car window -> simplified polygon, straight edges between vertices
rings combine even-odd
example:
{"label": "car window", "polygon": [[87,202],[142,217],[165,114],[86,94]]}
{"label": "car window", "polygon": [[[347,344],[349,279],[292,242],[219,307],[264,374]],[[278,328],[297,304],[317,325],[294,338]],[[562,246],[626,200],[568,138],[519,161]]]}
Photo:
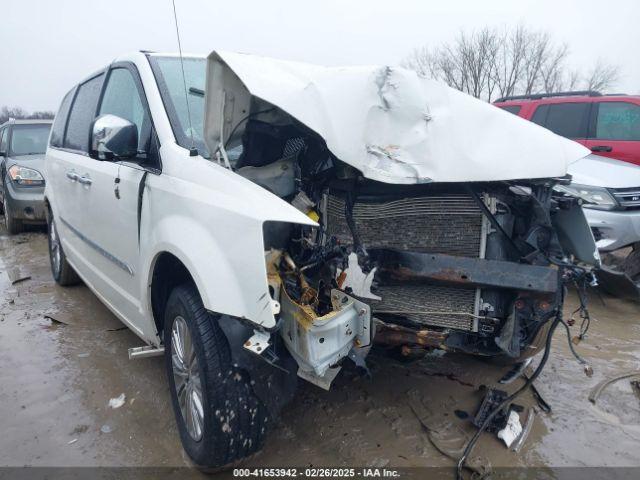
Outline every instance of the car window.
{"label": "car window", "polygon": [[43,124],[18,124],[13,126],[10,145],[10,155],[15,156],[22,155],[45,154],[51,126],[52,124],[47,123]]}
{"label": "car window", "polygon": [[598,104],[598,110],[596,122],[595,138],[599,139],[629,141],[636,141],[640,140],[640,106],[627,102],[602,102]]}
{"label": "car window", "polygon": [[63,147],[88,153],[89,141],[89,130],[96,113],[98,99],[102,84],[104,75],[102,74],[79,86],[70,112]]}
{"label": "car window", "polygon": [[50,145],[56,147],[61,147],[63,144],[64,131],[66,126],[69,110],[75,89],[75,88],[66,94],[62,101],[54,120],[50,140]]}
{"label": "car window", "polygon": [[[204,157],[209,157],[204,141],[203,131],[204,115],[204,94],[206,74],[206,59],[200,58],[183,58],[184,78],[180,58],[176,57],[150,56],[150,60],[170,122],[178,144],[183,147],[190,148],[193,144]],[[185,99],[185,84],[187,92]]]}
{"label": "car window", "polygon": [[500,106],[498,107],[506,111],[515,115],[517,115],[521,109],[521,106],[519,105],[510,105],[506,106]]}
{"label": "car window", "polygon": [[[559,135],[569,138],[586,138],[588,121],[589,103],[576,102],[574,103],[562,103],[545,105],[547,111],[543,122],[541,117],[545,112],[541,112],[538,118],[532,120]],[[535,117],[538,111],[536,111]]]}
{"label": "car window", "polygon": [[5,152],[6,150],[6,138],[8,129],[9,128],[5,127],[1,129],[0,130],[0,152]]}
{"label": "car window", "polygon": [[539,125],[544,126],[546,121],[546,117],[548,112],[548,105],[541,105],[536,108],[532,117],[531,116],[531,121]]}
{"label": "car window", "polygon": [[150,116],[142,99],[133,76],[131,72],[125,68],[115,68],[109,74],[100,107],[99,115],[108,114],[112,114],[127,120],[136,125],[138,132],[139,145],[138,148],[141,151],[147,151],[151,128],[151,123]]}

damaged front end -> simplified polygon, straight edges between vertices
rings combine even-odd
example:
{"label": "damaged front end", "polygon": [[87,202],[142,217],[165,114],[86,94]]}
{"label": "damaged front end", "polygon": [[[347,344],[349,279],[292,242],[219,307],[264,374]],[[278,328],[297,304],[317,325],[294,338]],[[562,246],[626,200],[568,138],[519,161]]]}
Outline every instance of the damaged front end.
{"label": "damaged front end", "polygon": [[507,358],[516,362],[540,352],[548,322],[562,306],[563,270],[557,266],[568,261],[596,263],[595,246],[580,237],[590,232],[566,221],[580,219],[581,209],[573,199],[553,196],[553,187],[559,180],[458,184],[395,186],[369,181],[334,159],[332,166],[322,172],[322,180],[310,177],[300,182],[301,188],[291,200],[295,206],[303,195],[306,213],[318,218],[319,228],[284,225],[276,236],[273,225],[266,229],[268,238],[285,240],[268,246],[269,282],[275,297],[280,300],[281,335],[300,368],[300,376],[326,387],[336,372],[332,367],[349,355],[362,365],[370,340],[408,355],[434,348]]}
{"label": "damaged front end", "polygon": [[[437,97],[431,112],[407,104],[421,101],[410,74],[386,70],[384,78],[355,69],[358,76],[375,87],[365,100],[351,74],[348,84],[361,105],[333,106],[339,111],[329,112],[326,108],[336,96],[325,90],[334,84],[321,74],[312,98],[325,98],[328,102],[316,109],[302,101],[318,71],[304,71],[303,88],[287,96],[250,67],[269,67],[270,74],[281,73],[282,62],[271,64],[260,58],[256,65],[243,57],[222,57],[214,53],[209,60],[207,96],[207,142],[217,161],[308,215],[318,226],[268,221],[264,223],[265,262],[276,328],[271,331],[296,361],[299,376],[328,390],[345,357],[366,369],[365,357],[374,342],[409,357],[435,348],[519,361],[542,351],[549,322],[562,309],[563,291],[571,265],[582,265],[586,271],[599,262],[593,238],[577,200],[554,191],[555,185],[565,182],[566,162],[585,153],[562,139],[487,105],[472,100],[467,111],[477,118],[480,134],[484,122],[493,125],[485,137],[500,127],[529,139],[531,147],[499,149],[485,172],[477,163],[492,145],[477,145],[485,153],[475,156],[469,140],[455,146],[455,138],[440,138],[441,146],[430,137],[446,121],[459,130],[454,113],[466,112],[458,92]],[[340,116],[342,109],[359,126],[336,137],[336,130],[320,124],[320,120]],[[399,140],[382,149],[371,147],[384,143],[375,139],[395,135]],[[290,90],[294,73],[303,67],[293,63],[285,69]],[[531,179],[510,174],[519,164]],[[536,165],[525,164],[538,153],[543,160]],[[356,113],[362,111],[366,118],[359,124]],[[431,83],[420,86],[431,95]],[[546,147],[536,151],[539,138]],[[459,163],[447,168],[448,159]]]}

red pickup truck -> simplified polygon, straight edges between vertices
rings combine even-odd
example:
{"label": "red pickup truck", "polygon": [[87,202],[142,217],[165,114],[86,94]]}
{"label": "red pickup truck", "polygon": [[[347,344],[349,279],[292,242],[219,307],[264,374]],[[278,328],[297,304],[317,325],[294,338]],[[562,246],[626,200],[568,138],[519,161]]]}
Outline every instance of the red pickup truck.
{"label": "red pickup truck", "polygon": [[594,153],[640,165],[640,97],[620,94],[606,95],[593,91],[578,91],[505,97],[497,100],[494,105],[547,128],[557,134],[574,140],[591,149]]}

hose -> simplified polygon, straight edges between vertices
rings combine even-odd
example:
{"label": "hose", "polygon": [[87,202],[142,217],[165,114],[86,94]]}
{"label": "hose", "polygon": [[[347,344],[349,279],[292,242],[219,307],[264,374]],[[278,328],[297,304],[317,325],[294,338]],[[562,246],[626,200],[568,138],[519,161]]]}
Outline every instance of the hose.
{"label": "hose", "polygon": [[493,419],[500,411],[514,400],[524,391],[529,388],[541,373],[548,360],[550,354],[551,342],[554,333],[559,323],[563,322],[562,317],[562,311],[560,306],[548,332],[545,344],[545,350],[540,363],[534,372],[521,387],[495,407],[493,411],[489,414],[483,423],[467,445],[457,464],[456,479],[463,480],[462,472],[466,461],[476,444],[479,438],[489,425]]}

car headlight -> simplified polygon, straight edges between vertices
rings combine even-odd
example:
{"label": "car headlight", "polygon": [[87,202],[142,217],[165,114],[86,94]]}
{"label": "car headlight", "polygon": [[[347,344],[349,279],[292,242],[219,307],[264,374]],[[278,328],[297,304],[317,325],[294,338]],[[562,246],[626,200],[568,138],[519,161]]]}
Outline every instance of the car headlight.
{"label": "car headlight", "polygon": [[44,184],[44,179],[41,174],[37,171],[33,169],[17,165],[14,165],[9,168],[8,173],[12,181],[19,185],[24,186],[38,186]]}
{"label": "car headlight", "polygon": [[584,200],[583,208],[588,208],[604,210],[611,210],[617,207],[618,203],[606,188],[576,184],[572,184],[568,185],[556,185],[554,189],[571,196]]}

